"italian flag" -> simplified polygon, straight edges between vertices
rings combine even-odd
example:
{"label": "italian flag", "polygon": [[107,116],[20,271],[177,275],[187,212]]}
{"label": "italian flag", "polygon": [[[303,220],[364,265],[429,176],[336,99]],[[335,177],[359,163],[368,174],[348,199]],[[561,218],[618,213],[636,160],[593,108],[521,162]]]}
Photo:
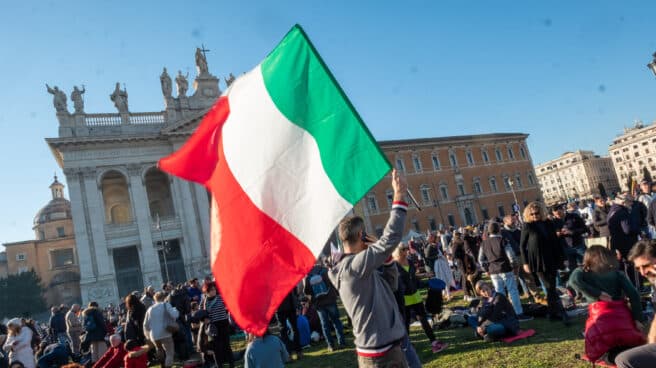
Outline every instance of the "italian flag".
{"label": "italian flag", "polygon": [[160,160],[159,165],[162,170],[185,179],[204,184],[212,194],[211,234],[211,266],[220,291],[232,316],[240,327],[257,335],[262,335],[281,302],[293,287],[309,272],[337,224],[367,192],[389,171],[390,167],[374,139],[300,26],[296,25],[260,64],[234,82],[206,115],[192,136],[177,152]]}

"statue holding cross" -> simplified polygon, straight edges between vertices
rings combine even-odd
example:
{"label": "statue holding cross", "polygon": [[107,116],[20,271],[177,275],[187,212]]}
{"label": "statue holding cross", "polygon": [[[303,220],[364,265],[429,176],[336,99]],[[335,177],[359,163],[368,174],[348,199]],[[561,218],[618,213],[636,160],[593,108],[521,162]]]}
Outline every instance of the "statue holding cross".
{"label": "statue holding cross", "polygon": [[196,48],[195,58],[197,69],[198,74],[199,76],[203,76],[209,74],[207,62],[206,57],[206,52],[209,52],[210,50],[205,49],[203,45],[202,44],[201,48]]}

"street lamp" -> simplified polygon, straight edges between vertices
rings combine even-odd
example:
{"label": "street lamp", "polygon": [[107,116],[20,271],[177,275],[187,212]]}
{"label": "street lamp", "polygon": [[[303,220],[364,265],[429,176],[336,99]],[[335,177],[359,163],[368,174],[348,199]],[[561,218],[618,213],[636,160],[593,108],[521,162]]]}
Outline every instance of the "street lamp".
{"label": "street lamp", "polygon": [[[514,201],[516,205],[518,210],[517,212],[520,212],[521,209],[514,190],[514,182],[512,178],[510,177],[509,176],[508,181],[512,193],[513,195]],[[513,209],[514,211],[514,208]]]}
{"label": "street lamp", "polygon": [[166,242],[164,241],[163,234],[161,226],[159,213],[157,213],[156,216],[156,228],[159,232],[160,233],[161,245],[160,247],[154,248],[158,251],[162,250],[162,254],[164,262],[165,269],[166,281],[167,283],[170,282],[169,271],[167,261],[167,255],[166,257],[167,249]]}
{"label": "street lamp", "polygon": [[440,217],[440,223],[443,229],[445,227],[443,214],[441,208],[439,200],[437,199],[439,195],[439,193],[435,184],[436,183],[431,183],[436,190],[435,191],[435,199],[433,199],[433,206],[438,208],[438,210]]}
{"label": "street lamp", "polygon": [[656,53],[653,54],[653,59],[647,66],[652,72],[656,77]]}

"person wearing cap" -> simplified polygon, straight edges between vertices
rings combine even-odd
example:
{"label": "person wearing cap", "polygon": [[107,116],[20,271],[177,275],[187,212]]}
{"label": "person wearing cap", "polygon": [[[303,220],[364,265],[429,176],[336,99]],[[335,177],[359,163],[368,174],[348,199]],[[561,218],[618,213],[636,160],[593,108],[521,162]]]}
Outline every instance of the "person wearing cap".
{"label": "person wearing cap", "polygon": [[23,325],[21,319],[17,318],[13,318],[7,322],[8,335],[2,350],[9,352],[9,357],[10,365],[14,362],[22,362],[25,368],[35,368],[36,364],[34,357],[34,353],[31,346],[31,342],[33,333],[31,329]]}
{"label": "person wearing cap", "polygon": [[572,270],[582,263],[585,250],[585,245],[582,235],[588,231],[584,221],[579,214],[574,202],[567,203],[567,212],[564,211],[562,206],[553,207],[552,212],[557,231],[557,235],[561,241],[568,263],[569,269]]}
{"label": "person wearing cap", "polygon": [[638,241],[638,237],[640,230],[638,224],[631,220],[630,210],[633,201],[627,193],[621,193],[616,196],[610,209],[608,216],[608,226],[610,234],[610,245],[611,249],[618,253],[622,260],[621,268],[625,269],[630,280],[637,286],[638,279],[634,272],[630,268],[631,264],[626,261],[629,252],[633,245]]}
{"label": "person wearing cap", "polygon": [[597,237],[603,237],[608,238],[610,235],[607,219],[609,211],[609,207],[604,198],[600,195],[596,195],[593,197],[595,204],[593,215],[593,228],[594,230],[593,235]]}

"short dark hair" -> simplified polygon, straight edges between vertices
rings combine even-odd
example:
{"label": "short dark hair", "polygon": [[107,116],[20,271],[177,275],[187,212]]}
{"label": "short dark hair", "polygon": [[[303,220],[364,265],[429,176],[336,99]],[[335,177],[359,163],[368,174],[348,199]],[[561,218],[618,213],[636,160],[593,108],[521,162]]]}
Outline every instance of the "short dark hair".
{"label": "short dark hair", "polygon": [[99,306],[97,302],[93,301],[91,301],[88,305],[88,307],[94,307],[98,308]]}
{"label": "short dark hair", "polygon": [[652,258],[656,258],[656,240],[640,240],[633,246],[629,253],[627,257],[629,261],[633,262],[633,260],[639,257],[648,256]]}
{"label": "short dark hair", "polygon": [[140,346],[138,340],[132,339],[128,340],[127,340],[124,346],[125,350],[129,352],[130,351],[135,348]]}
{"label": "short dark hair", "polygon": [[205,293],[209,292],[209,290],[213,289],[217,291],[218,293],[218,290],[215,283],[213,282],[206,282],[202,287],[202,292]]}
{"label": "short dark hair", "polygon": [[498,234],[500,230],[500,227],[498,223],[493,221],[492,221],[488,224],[487,228],[487,232],[491,234]]}
{"label": "short dark hair", "polygon": [[357,216],[345,217],[339,224],[338,229],[339,238],[342,242],[355,243],[359,240],[360,232],[364,231],[364,221],[361,217]]}
{"label": "short dark hair", "polygon": [[133,294],[129,294],[125,299],[125,305],[128,310],[131,310],[140,302],[137,296]]}

